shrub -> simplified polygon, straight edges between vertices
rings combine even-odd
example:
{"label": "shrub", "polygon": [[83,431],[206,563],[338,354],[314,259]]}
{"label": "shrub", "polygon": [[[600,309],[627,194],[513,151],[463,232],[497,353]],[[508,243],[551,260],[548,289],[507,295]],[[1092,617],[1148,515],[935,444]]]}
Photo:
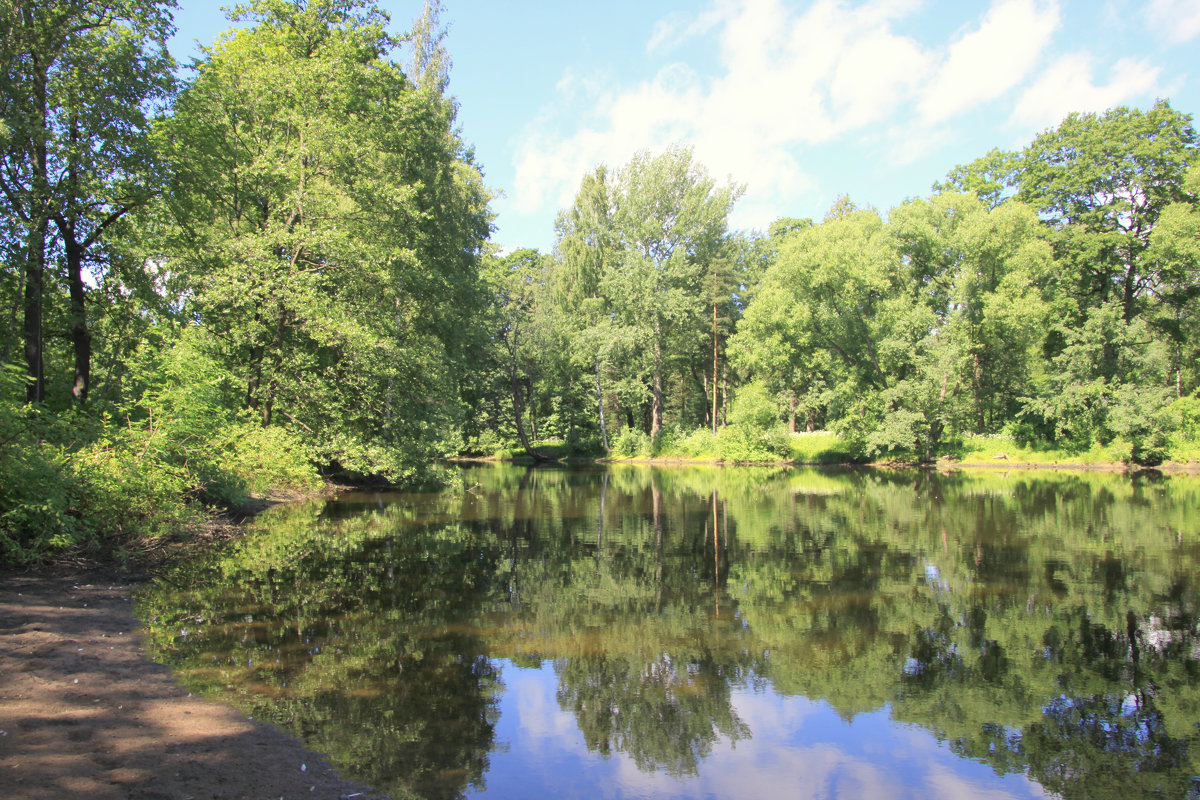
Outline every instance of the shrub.
{"label": "shrub", "polygon": [[765,429],[749,425],[730,425],[719,429],[716,438],[718,457],[725,461],[734,462],[750,462],[777,461],[789,458],[791,451],[789,435],[786,429],[781,426],[775,426]]}
{"label": "shrub", "polygon": [[646,433],[635,427],[624,427],[610,443],[612,456],[620,458],[649,458],[653,453],[652,442]]}

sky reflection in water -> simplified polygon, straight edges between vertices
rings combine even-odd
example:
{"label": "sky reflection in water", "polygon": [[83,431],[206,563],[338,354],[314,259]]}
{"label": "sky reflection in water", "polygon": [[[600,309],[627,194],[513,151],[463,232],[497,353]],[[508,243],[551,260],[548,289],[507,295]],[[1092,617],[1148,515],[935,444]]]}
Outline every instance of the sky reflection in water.
{"label": "sky reflection in water", "polygon": [[736,712],[752,731],[752,741],[732,745],[726,740],[715,746],[695,776],[680,778],[639,769],[632,758],[619,752],[606,760],[589,751],[572,715],[562,710],[555,699],[558,680],[550,663],[537,668],[519,668],[506,661],[501,669],[506,690],[501,699],[496,739],[504,754],[492,756],[485,789],[467,793],[469,797],[550,797],[568,800],[595,798],[740,798],[744,800],[816,800],[820,798],[976,798],[987,800],[1052,797],[1023,775],[998,776],[990,766],[958,757],[920,727],[893,723],[887,709],[858,715],[851,721],[841,718],[824,702],[739,689],[732,696]]}

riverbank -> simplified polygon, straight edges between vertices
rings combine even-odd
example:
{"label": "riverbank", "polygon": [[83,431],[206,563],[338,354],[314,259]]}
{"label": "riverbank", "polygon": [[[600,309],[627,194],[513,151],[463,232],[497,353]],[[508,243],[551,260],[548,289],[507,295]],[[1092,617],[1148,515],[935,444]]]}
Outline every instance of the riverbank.
{"label": "riverbank", "polygon": [[1117,461],[1093,462],[1068,461],[1026,461],[1017,459],[961,460],[944,456],[933,462],[922,462],[898,460],[863,462],[814,462],[781,460],[735,461],[707,458],[685,458],[677,456],[637,456],[639,457],[569,458],[541,462],[525,457],[474,457],[449,459],[455,463],[490,463],[505,462],[521,464],[635,464],[667,467],[706,466],[748,466],[788,468],[809,467],[827,469],[869,468],[884,469],[935,469],[946,471],[961,469],[974,470],[1052,470],[1118,472],[1139,472],[1154,471],[1170,474],[1200,474],[1200,462],[1166,462],[1151,467]]}
{"label": "riverbank", "polygon": [[115,798],[218,798],[231,800],[271,798],[368,799],[372,790],[338,776],[323,758],[305,749],[300,741],[226,706],[196,698],[176,683],[168,668],[150,661],[132,607],[134,593],[154,567],[178,555],[179,550],[205,545],[236,534],[241,526],[224,520],[183,540],[147,545],[133,571],[104,567],[0,573],[0,758],[0,778],[7,800],[48,800],[66,797]]}
{"label": "riverbank", "polygon": [[[999,435],[984,436],[968,435],[946,444],[935,461],[917,461],[909,453],[871,460],[854,457],[851,445],[830,431],[817,431],[800,433],[740,431],[732,425],[713,435],[701,430],[685,436],[669,433],[655,445],[647,436],[638,437],[636,448],[614,446],[610,454],[585,457],[565,454],[560,441],[538,443],[537,450],[553,463],[633,463],[667,465],[740,465],[798,467],[842,467],[861,466],[890,468],[1043,469],[1131,471],[1150,469],[1175,473],[1200,473],[1200,445],[1190,440],[1174,442],[1166,460],[1159,464],[1144,464],[1145,458],[1135,459],[1129,443],[1117,441],[1083,450],[1056,448],[1044,443],[1018,441],[1012,437]],[[517,463],[538,462],[520,451],[506,450],[491,456],[459,460],[510,460]]]}

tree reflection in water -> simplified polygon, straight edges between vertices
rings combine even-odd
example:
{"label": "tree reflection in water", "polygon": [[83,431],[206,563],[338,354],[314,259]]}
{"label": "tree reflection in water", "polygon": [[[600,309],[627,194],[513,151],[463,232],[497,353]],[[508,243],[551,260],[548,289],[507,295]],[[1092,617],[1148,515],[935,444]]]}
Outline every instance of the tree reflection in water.
{"label": "tree reflection in water", "polygon": [[1200,644],[1197,603],[1200,480],[1181,477],[1165,481],[1092,474],[973,474],[696,468],[528,469],[501,466],[471,469],[462,489],[432,494],[360,495],[265,514],[253,532],[221,554],[177,569],[141,598],[155,652],[195,687],[220,694],[302,736],[348,773],[398,797],[455,797],[484,788],[495,739],[502,665],[553,663],[559,706],[572,715],[588,749],[600,757],[628,756],[638,768],[687,780],[722,743],[753,747],[753,731],[736,710],[736,691],[767,691],[825,701],[847,720],[885,708],[893,720],[927,729],[961,756],[990,764],[997,773],[1024,773],[1064,798],[1188,797],[1200,772]]}

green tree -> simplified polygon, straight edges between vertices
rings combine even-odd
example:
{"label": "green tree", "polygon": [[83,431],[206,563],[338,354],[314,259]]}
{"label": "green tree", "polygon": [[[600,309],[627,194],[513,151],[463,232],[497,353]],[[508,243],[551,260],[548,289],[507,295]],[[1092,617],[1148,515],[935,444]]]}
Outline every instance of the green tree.
{"label": "green tree", "polygon": [[526,422],[535,382],[547,354],[540,348],[548,343],[538,339],[534,320],[536,297],[545,280],[544,257],[535,250],[522,249],[501,258],[486,258],[484,277],[492,294],[491,307],[494,318],[491,328],[499,368],[497,377],[501,386],[494,393],[508,397],[508,416],[513,424],[520,443],[525,452],[536,459],[544,458],[535,448],[528,432]]}
{"label": "green tree", "polygon": [[[133,0],[100,3],[77,0],[70,2],[0,3],[0,56],[4,69],[0,91],[0,116],[5,122],[0,144],[0,187],[6,217],[19,232],[9,232],[14,263],[23,267],[23,331],[29,402],[46,399],[44,332],[48,261],[53,247],[61,247],[69,296],[67,319],[74,363],[71,395],[77,403],[86,402],[90,386],[92,351],[85,270],[102,273],[108,256],[106,240],[115,222],[146,201],[157,191],[156,161],[149,137],[150,115],[162,107],[171,92],[173,62],[164,45],[171,30],[170,3]],[[52,223],[57,233],[57,244],[49,231]]]}
{"label": "green tree", "polygon": [[729,341],[728,347],[732,363],[742,376],[752,378],[785,401],[788,407],[789,429],[795,433],[797,407],[805,412],[810,431],[823,403],[820,398],[829,369],[822,361],[823,353],[812,341],[811,310],[785,270],[773,269],[785,241],[812,227],[812,221],[784,218],[771,224],[769,237],[758,245],[763,249],[754,260],[756,266],[741,293],[745,304],[738,319],[736,332]]}
{"label": "green tree", "polygon": [[588,371],[593,377],[597,425],[603,450],[609,451],[608,424],[605,417],[604,373],[612,367],[611,317],[607,312],[608,303],[601,293],[601,279],[610,267],[614,253],[614,231],[607,169],[602,165],[584,177],[572,206],[558,215],[556,222],[556,261],[549,281],[553,306],[558,309],[571,343],[570,352],[579,369]]}
{"label": "green tree", "polygon": [[187,277],[190,315],[205,327],[211,351],[241,390],[241,402],[266,426],[284,420],[305,433],[318,460],[352,471],[407,475],[442,450],[459,414],[457,376],[463,374],[475,327],[466,320],[483,305],[477,265],[491,222],[481,178],[453,129],[453,103],[434,87],[416,88],[388,57],[399,41],[384,30],[387,19],[374,5],[327,1],[304,3],[262,0],[235,9],[235,18],[255,20],[255,27],[226,35],[204,59],[194,80],[182,94],[165,137],[173,143],[174,181],[168,204],[176,226],[169,247],[170,268]]}
{"label": "green tree", "polygon": [[731,184],[718,187],[688,149],[675,148],[656,156],[641,152],[616,174],[612,184],[614,259],[602,277],[601,290],[609,298],[616,318],[636,347],[637,364],[632,366],[645,385],[650,402],[649,433],[653,439],[662,428],[666,379],[680,352],[681,342],[700,326],[706,303],[705,276],[725,245],[728,215],[742,188]]}
{"label": "green tree", "polygon": [[1200,344],[1200,316],[1197,302],[1200,298],[1200,165],[1195,165],[1187,173],[1182,184],[1182,197],[1164,208],[1151,237],[1151,251],[1161,265],[1161,281],[1156,294],[1162,299],[1162,306],[1154,323],[1155,327],[1166,332],[1174,344],[1175,394],[1180,398],[1185,392],[1184,371],[1188,372],[1187,391],[1191,390],[1200,382],[1196,373],[1197,349]]}
{"label": "green tree", "polygon": [[1196,156],[1198,140],[1189,115],[1174,110],[1166,100],[1157,102],[1148,112],[1121,106],[1102,113],[1071,114],[1056,128],[1045,132],[1017,154],[995,151],[967,166],[956,168],[945,185],[967,190],[994,204],[1003,193],[1014,191],[1017,198],[1036,208],[1055,233],[1055,254],[1062,267],[1061,291],[1073,298],[1079,315],[1114,298],[1120,303],[1126,323],[1134,318],[1163,282],[1160,264],[1148,251],[1152,234],[1165,207],[1183,199],[1182,180]]}
{"label": "green tree", "polygon": [[889,225],[917,301],[927,306],[936,316],[936,342],[942,364],[926,366],[938,373],[937,403],[947,423],[970,424],[975,432],[996,432],[1020,410],[1020,400],[1026,393],[1042,333],[1047,326],[1048,310],[1037,287],[1052,273],[1052,258],[1045,231],[1032,208],[1011,200],[991,209],[969,194],[943,192],[927,200],[912,200],[891,211]]}

